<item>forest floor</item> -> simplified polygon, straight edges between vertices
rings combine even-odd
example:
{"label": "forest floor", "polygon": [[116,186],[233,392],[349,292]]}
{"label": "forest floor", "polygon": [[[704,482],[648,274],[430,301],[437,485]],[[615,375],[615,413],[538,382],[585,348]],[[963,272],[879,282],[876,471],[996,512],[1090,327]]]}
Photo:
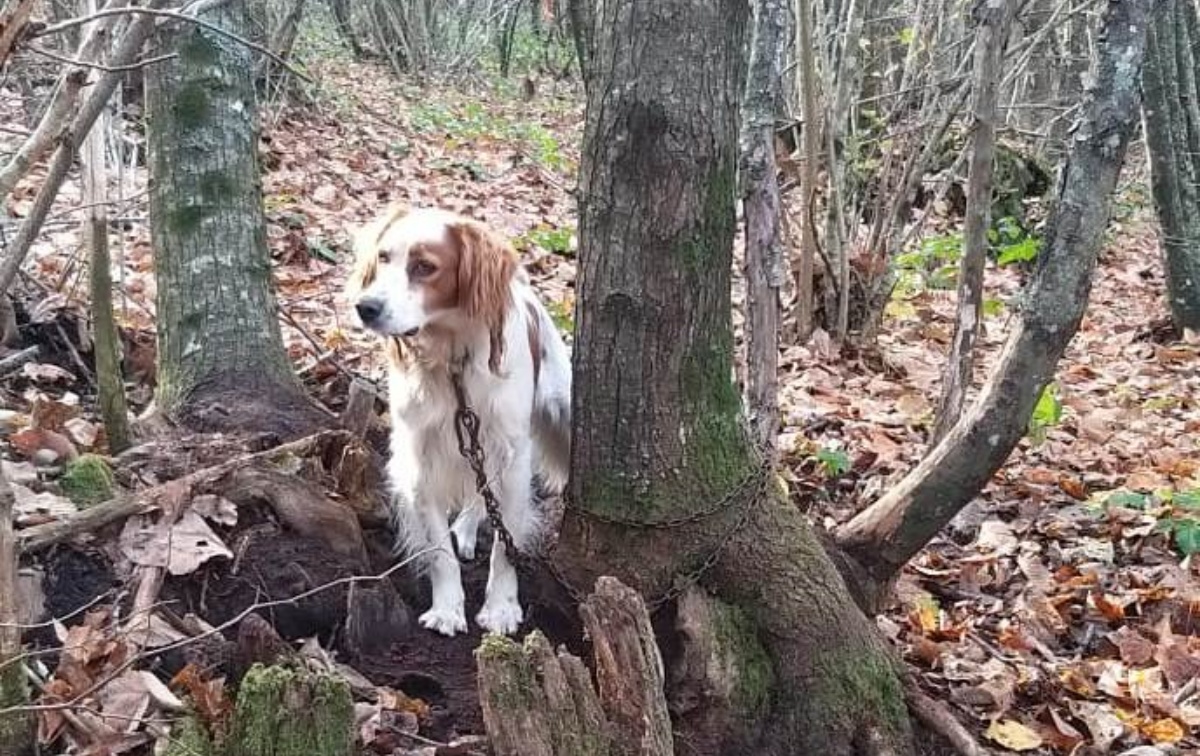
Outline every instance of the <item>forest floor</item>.
{"label": "forest floor", "polygon": [[[923,551],[904,572],[895,602],[878,621],[932,696],[948,703],[988,746],[1030,753],[1102,753],[1151,744],[1185,753],[1199,747],[1200,585],[1189,554],[1200,549],[1200,379],[1196,346],[1164,336],[1164,284],[1140,150],[1136,145],[1117,198],[1088,313],[1036,418],[1040,421],[970,511]],[[516,85],[465,90],[411,86],[372,66],[335,59],[313,68],[319,84],[307,90],[312,102],[265,111],[262,153],[270,243],[289,353],[317,397],[338,411],[351,376],[382,378],[382,363],[371,339],[353,328],[341,292],[351,257],[348,233],[395,201],[446,207],[482,218],[513,239],[541,294],[566,328],[573,310],[574,186],[583,117],[578,91],[544,80],[531,100]],[[930,288],[914,270],[912,287],[894,301],[875,349],[842,354],[825,334],[783,351],[783,460],[795,503],[824,528],[843,521],[898,480],[924,454],[953,324],[954,291]],[[87,369],[77,357],[87,344],[63,327],[84,321],[86,290],[76,213],[79,186],[69,182],[56,206],[57,220],[34,249],[30,280],[24,284],[28,333],[55,347],[3,378],[6,470],[23,484],[17,506],[24,525],[47,521],[73,508],[32,464],[52,429],[76,451],[102,446]],[[353,664],[372,681],[434,704],[435,714],[422,709],[421,734],[439,741],[480,729],[471,656],[478,634],[447,641],[417,630],[409,640]],[[142,172],[127,175],[117,300],[135,407],[144,408],[152,391],[154,287]],[[59,616],[107,591],[115,579],[96,549],[55,551],[44,601]],[[976,387],[986,380],[1020,296],[1021,271],[988,265],[988,296],[998,301],[984,322]],[[208,565],[177,593],[200,591],[209,623],[222,623],[258,599],[253,591],[223,587]],[[25,102],[9,90],[0,91],[0,120],[26,123]],[[258,574],[271,575],[287,567],[287,543],[259,556]],[[41,176],[35,172],[4,210],[22,216]],[[484,578],[479,560],[468,571],[469,612],[479,603]],[[280,632],[290,639],[318,632],[296,617]],[[542,618],[553,640],[569,640],[562,618]],[[942,220],[929,233],[951,233],[953,221]],[[387,565],[382,547],[372,563]]]}

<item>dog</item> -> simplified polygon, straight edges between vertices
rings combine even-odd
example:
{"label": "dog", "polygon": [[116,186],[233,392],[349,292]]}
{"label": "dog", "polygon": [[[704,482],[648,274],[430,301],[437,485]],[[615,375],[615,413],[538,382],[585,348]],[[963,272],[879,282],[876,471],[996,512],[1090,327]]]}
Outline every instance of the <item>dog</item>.
{"label": "dog", "polygon": [[[468,561],[475,557],[477,529],[486,514],[474,473],[458,449],[455,425],[457,406],[450,370],[459,370],[466,398],[479,418],[486,473],[516,548],[523,552],[535,546],[541,521],[532,497],[536,479],[551,496],[565,487],[569,467],[571,362],[567,346],[525,273],[512,246],[485,223],[441,209],[396,207],[356,233],[354,268],[346,288],[360,324],[383,339],[388,361],[388,399],[391,422],[390,455],[387,471],[397,537],[395,551],[408,553],[431,580],[432,606],[418,618],[422,626],[450,637],[467,630],[460,565],[451,546],[451,533],[459,556]],[[493,540],[485,599],[475,619],[484,630],[504,635],[514,634],[523,620],[516,570],[499,537]]]}

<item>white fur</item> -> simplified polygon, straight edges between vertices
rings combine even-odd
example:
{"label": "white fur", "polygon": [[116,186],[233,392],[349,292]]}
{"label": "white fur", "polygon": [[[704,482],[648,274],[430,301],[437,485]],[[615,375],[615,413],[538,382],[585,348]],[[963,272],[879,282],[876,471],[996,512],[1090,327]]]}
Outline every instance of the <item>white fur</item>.
{"label": "white fur", "polygon": [[[485,324],[470,321],[457,309],[429,312],[418,284],[409,281],[403,264],[380,265],[374,281],[361,296],[385,297],[387,310],[374,329],[389,336],[436,324],[439,332],[453,332],[453,357],[468,355],[462,376],[466,394],[480,421],[488,478],[501,506],[504,523],[521,551],[535,548],[540,521],[532,499],[532,483],[536,472],[547,489],[557,493],[565,485],[569,461],[570,388],[571,370],[569,353],[550,316],[520,270],[509,287],[512,295],[503,332],[504,350],[498,376],[488,368],[489,338]],[[444,364],[416,363],[389,372],[389,399],[392,427],[388,477],[392,488],[398,550],[417,555],[432,584],[432,607],[418,618],[422,626],[450,636],[467,629],[459,563],[449,543],[452,531],[458,543],[459,555],[468,560],[475,557],[477,528],[486,515],[471,469],[458,451],[454,426],[456,400]],[[483,629],[503,634],[515,633],[523,618],[516,572],[498,538],[493,542],[485,601],[475,620]],[[393,225],[379,246],[406,245],[420,239],[440,239],[449,216],[438,211],[417,211]],[[536,390],[527,327],[531,308],[541,322],[542,359]],[[458,512],[452,528],[447,518]]]}

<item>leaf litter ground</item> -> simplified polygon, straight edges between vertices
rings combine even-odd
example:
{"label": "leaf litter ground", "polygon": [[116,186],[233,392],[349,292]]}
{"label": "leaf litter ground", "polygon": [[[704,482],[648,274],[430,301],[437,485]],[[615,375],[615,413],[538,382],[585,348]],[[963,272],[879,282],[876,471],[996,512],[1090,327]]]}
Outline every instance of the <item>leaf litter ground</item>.
{"label": "leaf litter ground", "polygon": [[[973,506],[914,560],[901,578],[895,603],[878,621],[933,697],[944,700],[992,747],[1032,753],[1116,752],[1143,744],[1186,752],[1197,747],[1200,599],[1194,565],[1180,555],[1200,548],[1200,469],[1197,346],[1163,338],[1163,277],[1141,168],[1134,165],[1123,180],[1086,319],[1058,372],[1047,426],[1026,440]],[[393,202],[439,205],[481,217],[514,239],[539,290],[565,328],[573,312],[574,182],[582,115],[577,92],[547,85],[531,102],[503,93],[410,87],[375,67],[336,61],[318,67],[314,106],[268,110],[261,147],[270,242],[288,352],[318,398],[339,409],[351,374],[382,379],[382,366],[370,339],[353,328],[340,294],[350,260],[349,232]],[[910,469],[924,452],[953,321],[953,293],[923,288],[895,301],[875,351],[840,355],[825,334],[784,350],[782,376],[784,472],[796,500],[823,527],[844,521]],[[18,484],[18,525],[43,523],[75,509],[37,464],[55,465],[104,445],[86,370],[72,352],[87,351],[77,213],[78,187],[70,182],[56,205],[57,220],[35,248],[25,287],[27,334],[49,345],[46,356],[4,379],[8,476]],[[478,633],[449,642],[419,631],[383,653],[357,657],[352,671],[373,694],[359,734],[377,752],[389,752],[406,730],[441,739],[479,730],[471,655]],[[124,648],[112,617],[93,611],[63,620],[44,642],[76,649],[59,655],[44,694],[81,689],[115,671],[113,690],[89,698],[112,741],[130,749],[150,740],[154,726],[111,728],[111,715],[152,722],[154,712],[173,708],[173,694],[133,669],[120,670]],[[135,406],[148,402],[153,372],[154,281],[144,202],[145,176],[139,169],[124,176],[118,300]],[[181,586],[177,596],[217,624],[255,602],[258,584],[231,581],[207,568],[230,559],[225,503],[211,501],[171,529],[205,545],[187,550],[188,538],[168,541],[205,580]],[[59,616],[118,586],[102,547],[57,554],[42,597]],[[1020,296],[1021,272],[989,266],[988,295],[1009,303],[985,319],[976,387],[986,379]],[[127,562],[161,564],[164,542],[133,524],[121,540]],[[223,693],[194,672],[175,681],[219,717]],[[269,615],[287,639],[314,633],[310,615],[280,611]],[[36,171],[11,198],[7,213],[22,217],[42,176]],[[321,575],[338,576],[347,565],[309,554],[298,562]],[[28,103],[5,89],[0,108],[17,123]],[[54,739],[71,723],[53,712],[43,717],[43,738]],[[479,560],[468,571],[469,596],[478,603],[485,574]],[[313,542],[280,538],[272,553],[313,552]],[[156,481],[118,472],[118,484],[133,489]],[[294,564],[282,558],[253,565],[263,575]],[[310,640],[301,651],[320,656]]]}

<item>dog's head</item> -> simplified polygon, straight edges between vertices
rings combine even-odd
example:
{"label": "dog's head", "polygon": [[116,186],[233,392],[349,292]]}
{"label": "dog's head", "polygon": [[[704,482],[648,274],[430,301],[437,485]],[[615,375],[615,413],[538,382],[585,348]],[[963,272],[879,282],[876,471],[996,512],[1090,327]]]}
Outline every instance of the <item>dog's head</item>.
{"label": "dog's head", "polygon": [[405,339],[417,336],[423,328],[438,323],[452,327],[466,322],[482,325],[490,335],[489,367],[497,372],[502,357],[505,314],[511,300],[510,283],[517,269],[517,258],[511,247],[481,223],[440,209],[407,210],[396,208],[359,231],[355,240],[356,264],[348,282],[348,295],[363,326],[383,336]]}

